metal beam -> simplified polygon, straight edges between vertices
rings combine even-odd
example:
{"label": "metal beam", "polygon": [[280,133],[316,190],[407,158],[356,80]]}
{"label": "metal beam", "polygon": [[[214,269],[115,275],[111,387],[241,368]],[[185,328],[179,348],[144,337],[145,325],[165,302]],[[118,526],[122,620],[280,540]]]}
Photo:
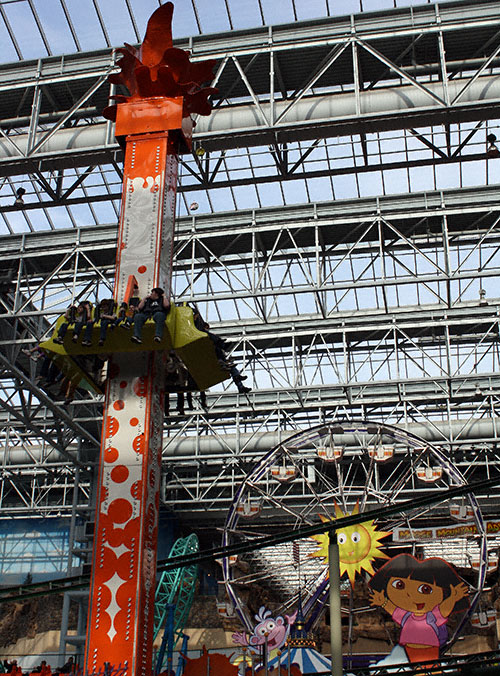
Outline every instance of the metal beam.
{"label": "metal beam", "polygon": [[[281,122],[270,124],[271,111],[268,103],[258,104],[262,114],[256,117],[255,104],[216,109],[208,121],[201,117],[195,131],[193,139],[207,150],[213,151],[314,139],[364,133],[368,124],[371,132],[418,127],[478,120],[497,119],[500,96],[500,84],[496,76],[483,76],[470,85],[468,102],[448,107],[439,102],[428,104],[430,98],[412,85],[359,92],[359,107],[361,112],[357,113],[356,97],[353,93],[305,97],[298,101]],[[29,154],[32,160],[37,159],[39,167],[53,170],[63,166],[87,166],[94,163],[89,155],[106,158],[107,153],[116,153],[120,150],[117,144],[108,144],[107,123],[58,130],[46,135],[41,153],[29,148],[29,134],[20,134],[15,137],[16,149],[6,140],[0,139],[0,176],[30,173],[24,156]],[[450,96],[458,96],[468,80],[454,80],[449,83]],[[278,100],[273,106],[279,121],[290,104]],[[429,93],[442,88],[441,84],[429,83],[426,88]]]}

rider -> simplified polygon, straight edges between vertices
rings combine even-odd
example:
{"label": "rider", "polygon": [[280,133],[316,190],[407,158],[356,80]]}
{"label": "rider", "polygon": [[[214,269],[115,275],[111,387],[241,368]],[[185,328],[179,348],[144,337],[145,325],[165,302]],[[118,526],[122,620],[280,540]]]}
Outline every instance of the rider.
{"label": "rider", "polygon": [[165,322],[167,315],[170,310],[170,300],[164,296],[164,290],[158,287],[153,289],[147,297],[141,300],[138,306],[138,311],[135,315],[134,320],[134,332],[131,341],[138,344],[142,344],[142,328],[147,319],[153,318],[155,325],[155,334],[154,338],[155,342],[161,342],[163,335]]}
{"label": "rider", "polygon": [[72,342],[77,343],[80,334],[88,322],[92,320],[92,304],[88,301],[83,301],[75,308],[75,306],[70,306],[67,310],[64,316],[65,320],[60,326],[57,335],[53,340],[54,343],[62,345],[70,323],[74,323]]}
{"label": "rider", "polygon": [[108,326],[114,326],[117,317],[114,311],[115,304],[113,299],[104,299],[97,305],[94,317],[93,319],[87,322],[83,336],[82,342],[82,346],[90,347],[92,344],[92,336],[94,324],[98,321],[100,322],[99,341],[99,346],[103,346],[107,335]]}

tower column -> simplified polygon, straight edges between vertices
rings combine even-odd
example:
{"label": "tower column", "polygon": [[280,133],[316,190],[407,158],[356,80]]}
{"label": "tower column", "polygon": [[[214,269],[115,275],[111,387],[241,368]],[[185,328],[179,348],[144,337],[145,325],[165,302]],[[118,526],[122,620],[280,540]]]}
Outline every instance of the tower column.
{"label": "tower column", "polygon": [[[110,358],[101,444],[85,664],[87,673],[101,670],[106,662],[124,668],[124,676],[151,676],[159,505],[166,357],[159,344],[151,345],[114,355]],[[111,83],[126,86],[131,96],[115,95],[116,104],[105,109],[104,116],[116,122],[115,133],[125,150],[122,204],[117,245],[114,300],[122,302],[134,279],[141,297],[162,286],[167,297],[171,297],[175,209],[179,150],[190,149],[193,123],[191,114],[209,115],[212,107],[207,98],[217,90],[202,85],[213,78],[214,60],[191,63],[188,52],[173,47],[171,28],[173,5],[167,1],[157,9],[149,19],[144,41],[139,48],[128,45],[121,49],[120,72],[110,75]]]}
{"label": "tower column", "polygon": [[[109,368],[99,468],[99,478],[86,652],[86,671],[97,671],[105,662],[125,666],[127,675],[151,674],[151,668],[162,440],[164,410],[165,354],[159,351],[142,351],[113,355]],[[173,131],[154,132],[146,134],[127,133],[121,216],[118,239],[116,266],[115,301],[122,302],[130,276],[135,276],[141,298],[160,285],[170,296],[177,170],[177,141]],[[133,108],[117,119],[117,133],[133,131],[137,104],[129,104]],[[147,119],[147,107],[141,102],[142,125]],[[159,104],[153,100],[150,105],[153,121]],[[178,114],[182,113],[182,99],[177,107]],[[129,340],[130,332],[124,333],[124,340]]]}

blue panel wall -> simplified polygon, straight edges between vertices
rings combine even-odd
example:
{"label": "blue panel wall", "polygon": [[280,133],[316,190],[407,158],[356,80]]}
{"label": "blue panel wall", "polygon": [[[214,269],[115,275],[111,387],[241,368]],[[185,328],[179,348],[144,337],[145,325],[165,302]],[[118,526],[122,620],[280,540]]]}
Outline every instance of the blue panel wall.
{"label": "blue panel wall", "polygon": [[34,582],[61,577],[66,573],[68,552],[69,528],[69,519],[60,518],[48,519],[33,519],[18,519],[0,520],[0,585],[10,585],[21,584],[29,580],[29,575]]}

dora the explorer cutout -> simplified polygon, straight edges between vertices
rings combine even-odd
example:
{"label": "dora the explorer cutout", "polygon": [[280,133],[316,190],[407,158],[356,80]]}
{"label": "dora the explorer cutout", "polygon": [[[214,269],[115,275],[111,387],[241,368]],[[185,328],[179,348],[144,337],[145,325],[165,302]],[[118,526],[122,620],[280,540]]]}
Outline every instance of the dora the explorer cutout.
{"label": "dora the explorer cutout", "polygon": [[440,647],[446,643],[448,637],[446,624],[451,613],[463,610],[468,607],[468,589],[451,565],[439,558],[419,560],[408,554],[400,554],[391,559],[380,568],[370,580],[371,596],[370,601],[372,606],[383,608],[401,628],[399,643],[404,649],[410,663],[439,659]]}

